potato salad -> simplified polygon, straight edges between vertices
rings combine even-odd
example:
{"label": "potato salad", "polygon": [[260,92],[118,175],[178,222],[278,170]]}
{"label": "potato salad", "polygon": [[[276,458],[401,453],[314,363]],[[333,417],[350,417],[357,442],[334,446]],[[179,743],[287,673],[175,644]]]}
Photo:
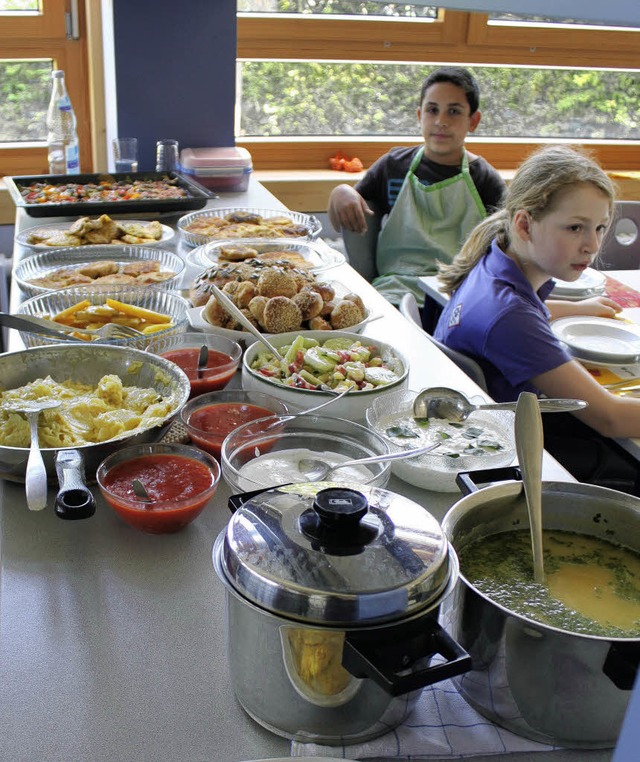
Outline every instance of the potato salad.
{"label": "potato salad", "polygon": [[160,423],[176,407],[175,399],[161,397],[155,389],[125,386],[117,375],[106,375],[100,379],[96,387],[71,381],[58,382],[49,377],[38,379],[21,387],[0,393],[0,445],[14,447],[29,447],[30,439],[29,424],[24,414],[14,411],[30,401],[61,400],[61,406],[40,412],[38,429],[40,446],[58,448],[103,442],[140,430],[146,430]]}

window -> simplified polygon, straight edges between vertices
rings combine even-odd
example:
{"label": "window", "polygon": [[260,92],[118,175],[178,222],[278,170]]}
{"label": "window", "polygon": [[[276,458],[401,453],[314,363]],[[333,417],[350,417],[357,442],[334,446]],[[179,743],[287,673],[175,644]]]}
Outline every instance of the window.
{"label": "window", "polygon": [[420,139],[415,111],[422,76],[439,64],[465,64],[477,75],[482,89],[483,121],[469,145],[501,169],[515,168],[534,145],[546,140],[577,141],[591,145],[599,159],[610,170],[636,167],[640,135],[640,29],[597,28],[576,22],[548,23],[546,19],[438,10],[434,7],[348,0],[240,0],[238,19],[238,142],[249,148],[259,169],[327,168],[327,159],[339,149],[360,157],[367,166],[392,145],[415,144]]}
{"label": "window", "polygon": [[45,117],[50,95],[51,83],[50,73],[55,68],[64,69],[66,83],[78,122],[78,131],[81,150],[81,167],[90,171],[92,153],[86,57],[86,41],[84,37],[84,4],[80,3],[79,25],[81,33],[79,40],[67,38],[65,0],[0,0],[0,43],[2,52],[0,62],[0,175],[48,174]]}

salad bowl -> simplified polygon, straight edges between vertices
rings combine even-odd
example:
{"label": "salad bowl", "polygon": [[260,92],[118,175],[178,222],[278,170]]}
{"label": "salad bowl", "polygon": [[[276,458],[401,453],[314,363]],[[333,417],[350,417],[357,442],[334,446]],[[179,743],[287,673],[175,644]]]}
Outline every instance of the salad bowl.
{"label": "salad bowl", "polygon": [[[246,350],[242,365],[242,385],[244,389],[269,393],[285,402],[292,409],[302,411],[317,405],[351,385],[349,393],[328,407],[324,415],[360,422],[364,422],[365,412],[377,399],[406,388],[408,384],[409,361],[407,357],[389,344],[355,333],[343,331],[302,331],[271,336],[269,341],[286,357],[285,370],[260,342],[253,343]],[[317,388],[322,384],[330,388]]]}

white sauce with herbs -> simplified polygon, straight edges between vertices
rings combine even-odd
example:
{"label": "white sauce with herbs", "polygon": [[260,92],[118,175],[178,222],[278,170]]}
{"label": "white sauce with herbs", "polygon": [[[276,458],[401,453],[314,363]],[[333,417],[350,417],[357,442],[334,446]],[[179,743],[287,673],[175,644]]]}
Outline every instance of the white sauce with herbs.
{"label": "white sauce with herbs", "polygon": [[394,415],[381,418],[375,428],[397,446],[404,449],[416,448],[439,442],[440,446],[434,454],[449,457],[454,461],[462,457],[491,455],[505,450],[510,446],[499,425],[493,425],[485,421],[475,422],[468,420],[462,423],[456,423],[446,420],[434,419],[416,421],[411,414],[402,416]]}
{"label": "white sauce with herbs", "polygon": [[[255,458],[243,465],[238,471],[240,479],[239,489],[247,490],[287,483],[308,482],[308,475],[297,467],[299,462],[302,458],[310,458],[318,460],[328,465],[337,465],[353,459],[339,453],[314,451],[306,448],[298,448],[266,453]],[[332,482],[348,482],[364,484],[374,479],[374,473],[365,465],[360,466],[348,466],[331,473],[327,478]]]}

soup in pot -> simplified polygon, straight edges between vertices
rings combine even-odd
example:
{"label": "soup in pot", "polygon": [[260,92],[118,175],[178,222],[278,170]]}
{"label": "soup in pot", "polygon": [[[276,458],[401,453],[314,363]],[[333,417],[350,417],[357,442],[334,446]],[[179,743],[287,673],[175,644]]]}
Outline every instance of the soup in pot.
{"label": "soup in pot", "polygon": [[474,587],[497,603],[516,613],[545,624],[575,633],[608,637],[640,637],[640,554],[598,538],[565,531],[543,530],[545,584],[534,583],[530,531],[525,529],[486,537],[459,550],[461,573]]}

